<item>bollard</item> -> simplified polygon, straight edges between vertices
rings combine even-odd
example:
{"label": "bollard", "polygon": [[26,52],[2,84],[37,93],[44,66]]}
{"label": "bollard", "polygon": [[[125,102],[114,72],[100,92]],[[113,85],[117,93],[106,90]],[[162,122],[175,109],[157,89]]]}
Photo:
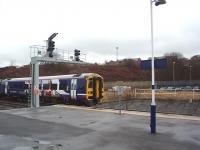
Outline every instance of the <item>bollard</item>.
{"label": "bollard", "polygon": [[121,115],[121,100],[119,95],[118,96],[119,109],[119,115]]}

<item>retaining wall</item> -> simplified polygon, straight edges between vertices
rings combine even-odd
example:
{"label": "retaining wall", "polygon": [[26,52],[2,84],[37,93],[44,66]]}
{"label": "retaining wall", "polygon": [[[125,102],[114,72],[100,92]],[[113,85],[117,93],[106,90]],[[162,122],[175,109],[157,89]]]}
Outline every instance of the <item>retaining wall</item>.
{"label": "retaining wall", "polygon": [[[172,100],[174,101],[168,100],[158,100],[156,101],[157,105],[157,112],[172,114],[190,115],[199,116],[200,116],[200,101],[178,101]],[[125,110],[128,110],[150,112],[150,105],[151,101],[149,100],[130,100],[128,101],[121,101],[121,108]],[[104,108],[115,109],[119,109],[119,105],[118,101],[113,101],[115,102],[108,102],[100,104],[97,105],[98,108]]]}

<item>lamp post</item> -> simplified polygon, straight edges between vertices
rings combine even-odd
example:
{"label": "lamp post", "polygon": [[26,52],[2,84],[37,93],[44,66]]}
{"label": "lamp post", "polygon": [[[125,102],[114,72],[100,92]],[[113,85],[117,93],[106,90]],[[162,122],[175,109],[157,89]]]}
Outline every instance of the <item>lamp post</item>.
{"label": "lamp post", "polygon": [[155,94],[155,78],[154,63],[154,46],[153,31],[153,14],[152,5],[155,1],[155,6],[158,6],[166,3],[166,1],[164,0],[150,0],[150,11],[151,27],[151,50],[152,56],[151,60],[152,80],[152,97],[151,108],[150,123],[151,133],[156,133],[156,109]]}
{"label": "lamp post", "polygon": [[192,66],[190,64],[189,69],[190,67],[190,73],[189,77],[190,81],[190,86],[191,84],[191,80],[192,70]]}
{"label": "lamp post", "polygon": [[175,87],[175,78],[174,67],[176,62],[173,61],[173,83]]}
{"label": "lamp post", "polygon": [[116,61],[118,61],[118,51],[119,47],[116,47]]}

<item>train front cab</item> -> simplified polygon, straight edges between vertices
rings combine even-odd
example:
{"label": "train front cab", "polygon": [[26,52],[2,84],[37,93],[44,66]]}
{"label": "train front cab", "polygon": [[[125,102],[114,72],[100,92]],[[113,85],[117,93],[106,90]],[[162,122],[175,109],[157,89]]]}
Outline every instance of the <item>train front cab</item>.
{"label": "train front cab", "polygon": [[89,76],[87,79],[87,87],[86,94],[87,92],[86,96],[88,101],[95,104],[97,103],[103,98],[104,92],[103,78],[99,76]]}

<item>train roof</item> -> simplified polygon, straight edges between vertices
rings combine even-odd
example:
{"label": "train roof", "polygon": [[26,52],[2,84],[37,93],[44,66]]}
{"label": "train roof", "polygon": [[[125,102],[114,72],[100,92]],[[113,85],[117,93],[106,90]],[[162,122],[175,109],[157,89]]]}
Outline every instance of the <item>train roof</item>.
{"label": "train roof", "polygon": [[[39,80],[43,80],[58,79],[63,79],[78,78],[84,78],[92,76],[90,77],[95,76],[95,77],[99,77],[103,78],[98,74],[94,73],[83,73],[81,74],[74,74],[64,75],[48,76],[43,76],[39,77]],[[3,80],[6,81],[28,81],[32,78],[30,77],[24,77],[22,78],[14,78]]]}

